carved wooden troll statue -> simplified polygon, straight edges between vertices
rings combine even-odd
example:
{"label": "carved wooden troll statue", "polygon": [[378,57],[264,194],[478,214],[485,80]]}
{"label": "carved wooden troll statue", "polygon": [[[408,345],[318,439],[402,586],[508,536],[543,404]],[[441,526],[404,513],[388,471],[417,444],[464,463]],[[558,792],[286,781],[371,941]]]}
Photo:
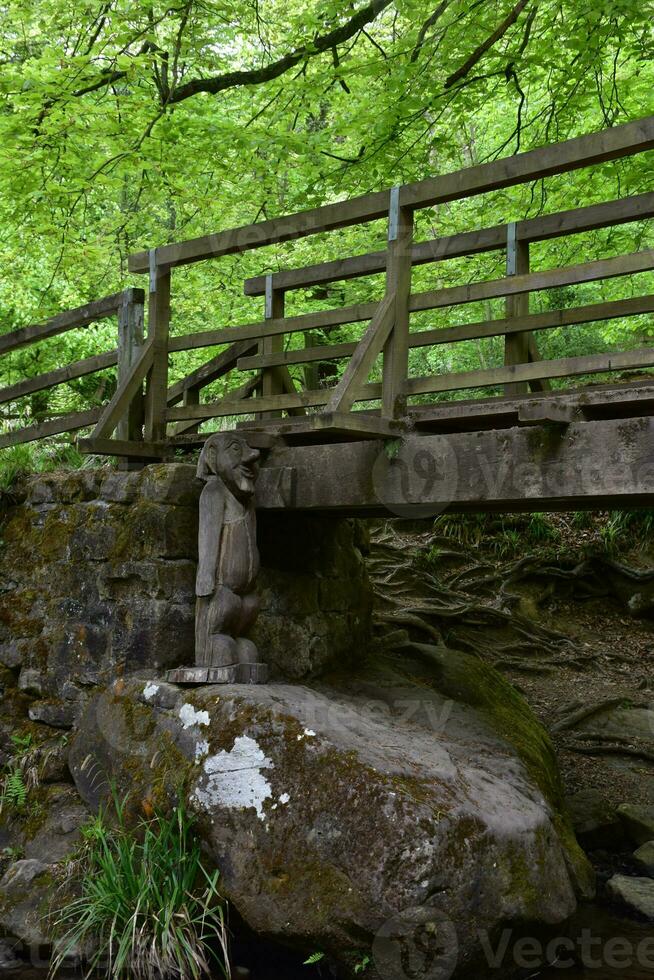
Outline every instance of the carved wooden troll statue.
{"label": "carved wooden troll statue", "polygon": [[199,508],[199,558],[196,582],[195,668],[184,668],[170,672],[169,679],[184,683],[261,683],[267,679],[267,667],[260,662],[256,646],[246,635],[256,619],[260,603],[253,587],[260,566],[256,538],[256,515],[254,505],[254,490],[258,467],[259,451],[250,447],[244,438],[234,433],[217,433],[207,440],[199,458],[197,474],[206,484],[201,494]]}

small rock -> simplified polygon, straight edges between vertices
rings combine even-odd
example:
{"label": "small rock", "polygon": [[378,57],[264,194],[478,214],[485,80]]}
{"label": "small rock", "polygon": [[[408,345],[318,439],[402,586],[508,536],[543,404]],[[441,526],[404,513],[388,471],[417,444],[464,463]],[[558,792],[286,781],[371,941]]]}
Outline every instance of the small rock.
{"label": "small rock", "polygon": [[654,878],[654,839],[644,844],[634,852],[634,858],[642,870],[649,876]]}
{"label": "small rock", "polygon": [[0,971],[16,970],[24,965],[23,961],[18,958],[15,951],[15,946],[10,941],[4,940],[0,940]]}
{"label": "small rock", "polygon": [[594,850],[604,848],[610,849],[621,843],[624,838],[624,830],[616,809],[607,802],[600,792],[594,789],[587,789],[577,793],[566,800],[576,835],[582,847],[586,850]]}
{"label": "small rock", "polygon": [[68,746],[64,737],[50,740],[39,747],[38,763],[39,769],[39,778],[41,782],[46,784],[70,781],[71,778],[67,763],[68,757]]}
{"label": "small rock", "polygon": [[79,843],[82,824],[89,818],[89,811],[80,804],[68,804],[63,801],[61,805],[50,813],[34,837],[25,844],[25,857],[41,861],[56,862],[61,861],[70,855]]}
{"label": "small rock", "polygon": [[71,703],[66,703],[59,701],[39,701],[33,703],[30,707],[28,712],[30,720],[48,725],[52,727],[67,729],[72,728],[77,714],[76,706]]}
{"label": "small rock", "polygon": [[654,881],[650,878],[639,878],[616,875],[607,882],[607,889],[609,896],[649,919],[654,920]]}
{"label": "small rock", "polygon": [[42,905],[51,897],[52,891],[51,868],[40,861],[32,859],[25,859],[13,863],[0,881],[0,928],[6,934],[14,936],[28,944],[46,945],[49,941],[46,931],[47,925],[46,917],[43,913]]}
{"label": "small rock", "polygon": [[42,675],[39,671],[29,668],[23,668],[20,673],[18,684],[20,690],[29,695],[33,695],[39,697],[43,695],[44,691],[44,680]]}
{"label": "small rock", "polygon": [[654,840],[654,806],[627,804],[622,804],[617,811],[619,816],[622,821],[628,837],[638,846]]}

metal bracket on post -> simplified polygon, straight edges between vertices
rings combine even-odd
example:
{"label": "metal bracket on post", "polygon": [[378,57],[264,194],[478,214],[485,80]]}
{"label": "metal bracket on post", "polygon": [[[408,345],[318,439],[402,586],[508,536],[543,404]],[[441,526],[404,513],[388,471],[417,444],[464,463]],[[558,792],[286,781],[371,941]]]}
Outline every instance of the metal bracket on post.
{"label": "metal bracket on post", "polygon": [[400,195],[400,185],[396,185],[390,189],[389,211],[388,224],[388,242],[396,241],[398,237],[399,225]]}
{"label": "metal bracket on post", "polygon": [[156,248],[154,248],[149,250],[148,254],[149,268],[149,291],[151,295],[157,292],[157,271],[156,252]]}
{"label": "metal bracket on post", "polygon": [[265,309],[264,313],[265,319],[273,319],[273,278],[272,274],[267,274],[265,278]]}
{"label": "metal bracket on post", "polygon": [[506,267],[506,272],[507,276],[512,276],[516,274],[517,268],[517,226],[516,222],[512,222],[507,225]]}

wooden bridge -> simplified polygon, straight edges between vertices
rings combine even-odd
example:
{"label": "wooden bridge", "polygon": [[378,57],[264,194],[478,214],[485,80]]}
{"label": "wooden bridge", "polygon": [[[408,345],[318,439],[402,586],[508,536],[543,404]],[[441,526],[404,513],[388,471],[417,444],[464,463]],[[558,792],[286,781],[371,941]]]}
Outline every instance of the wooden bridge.
{"label": "wooden bridge", "polygon": [[[654,248],[549,270],[530,270],[530,244],[654,217],[654,192],[420,242],[413,240],[416,211],[648,151],[654,148],[654,116],[642,120],[461,171],[132,255],[128,269],[147,278],[147,335],[143,332],[145,291],[135,288],[0,337],[0,355],[109,316],[118,316],[118,348],[0,390],[0,403],[15,403],[28,394],[117,365],[116,393],[104,407],[67,415],[0,435],[0,448],[68,431],[93,430],[77,442],[82,451],[142,462],[168,459],[205,441],[208,431],[197,431],[208,420],[235,425],[266,451],[257,493],[260,507],[335,510],[357,513],[433,513],[448,506],[458,510],[535,510],[652,505],[654,490],[654,377],[642,372],[654,366],[654,347],[542,361],[535,336],[536,332],[654,312],[654,294],[530,314],[530,293],[654,270]],[[246,280],[245,294],[262,297],[265,312],[259,321],[183,335],[169,330],[174,268],[381,219],[388,221],[386,249]],[[409,373],[409,350],[496,336],[504,337],[504,366],[412,378]],[[375,274],[386,274],[383,295],[374,302],[290,316],[283,311],[287,292]],[[412,267],[495,251],[507,254],[504,277],[421,292],[411,291]],[[410,330],[411,314],[498,298],[506,299],[506,317],[428,330]],[[285,349],[285,337],[364,323],[359,341]],[[299,387],[292,368],[345,361],[340,379],[331,387]],[[222,350],[182,380],[169,385],[169,361],[180,351],[218,347]],[[639,379],[552,391],[551,380],[637,370]],[[239,379],[221,401],[201,402],[202,389],[228,374]],[[460,393],[498,389],[496,397],[461,399]],[[382,362],[381,381],[369,381],[379,357]]]}

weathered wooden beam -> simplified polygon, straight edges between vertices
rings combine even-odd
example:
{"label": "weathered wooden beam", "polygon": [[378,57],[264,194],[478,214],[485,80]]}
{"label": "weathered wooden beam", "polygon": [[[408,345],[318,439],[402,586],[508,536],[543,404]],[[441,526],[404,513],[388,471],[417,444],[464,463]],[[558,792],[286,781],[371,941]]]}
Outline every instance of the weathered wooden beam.
{"label": "weathered wooden beam", "polygon": [[632,351],[562,358],[525,364],[443,375],[410,379],[408,385],[408,394],[413,395],[504,385],[510,382],[531,381],[546,378],[574,377],[589,374],[654,367],[654,348],[645,348]]}
{"label": "weathered wooden beam", "polygon": [[146,382],[144,435],[146,440],[152,443],[162,442],[166,435],[166,417],[168,378],[168,346],[170,318],[171,273],[169,267],[158,263],[152,252],[149,257],[149,289],[148,342],[151,346],[152,358]]}
{"label": "weathered wooden beam", "polygon": [[37,440],[66,432],[71,432],[94,425],[100,416],[101,408],[95,408],[87,411],[70,413],[48,421],[0,435],[0,449],[7,448],[12,446]]}
{"label": "weathered wooden beam", "polygon": [[[118,386],[128,379],[130,373],[137,360],[144,341],[144,303],[133,301],[126,295],[118,313],[119,356],[117,378]],[[128,441],[141,439],[144,419],[144,406],[142,388],[140,385],[117,426],[117,438]]]}
{"label": "weathered wooden beam", "polygon": [[412,295],[410,308],[414,312],[451,306],[506,296],[514,296],[534,291],[540,291],[552,288],[623,276],[645,271],[651,271],[654,267],[654,248],[610,258],[499,279],[472,283],[462,286],[448,287]]}
{"label": "weathered wooden beam", "polygon": [[[399,206],[415,209],[461,199],[551,175],[589,166],[654,148],[654,117],[647,118],[500,160],[403,186],[399,193]],[[388,215],[389,191],[381,191],[285,217],[277,218],[161,247],[156,250],[155,263],[173,266],[239,252],[380,218]],[[140,273],[149,272],[149,252],[140,252],[129,257],[129,271]]]}
{"label": "weathered wooden beam", "polygon": [[256,350],[257,346],[256,341],[242,341],[231,346],[168,388],[167,405],[172,406],[182,399],[186,390],[204,387],[233,370],[237,365],[238,360]]}
{"label": "weathered wooden beam", "polygon": [[[564,309],[550,310],[544,313],[532,314],[518,322],[511,319],[498,319],[413,332],[409,336],[409,348],[439,345],[506,334],[522,330],[534,331],[633,316],[654,312],[654,293],[649,295]],[[356,349],[358,343],[353,342],[287,351],[264,357],[256,355],[238,359],[238,370],[251,370],[278,364],[294,365],[314,361],[328,361],[349,357]],[[532,356],[530,351],[530,359],[535,360],[541,359]]]}
{"label": "weathered wooden beam", "polygon": [[117,313],[127,292],[136,301],[144,296],[143,289],[130,289],[58,314],[44,323],[25,327],[0,336],[0,354],[6,353],[76,328],[86,326],[95,321]]}
{"label": "weathered wooden beam", "polygon": [[654,376],[649,382],[645,379],[617,384],[594,385],[575,389],[560,390],[555,393],[529,394],[515,398],[495,397],[451,401],[411,406],[409,410],[409,420],[418,429],[441,432],[511,427],[518,424],[520,412],[544,413],[542,417],[558,411],[558,407],[573,410],[575,417],[593,420],[601,418],[624,418],[654,414]]}
{"label": "weathered wooden beam", "polygon": [[393,455],[377,442],[359,441],[346,444],[273,448],[261,467],[255,498],[260,510],[281,510],[284,506],[275,490],[276,474],[283,468],[295,471],[294,510],[348,514],[393,514],[410,517],[452,511],[535,511],[652,506],[654,494],[654,417],[574,423],[564,429],[549,426],[433,435],[414,434],[396,442]]}
{"label": "weathered wooden beam", "polygon": [[134,397],[139,390],[153,362],[153,340],[149,337],[138,353],[130,372],[119,385],[112,399],[103,410],[96,427],[93,432],[92,439],[97,440],[110,436],[129,407]]}
{"label": "weathered wooden beam", "polygon": [[344,413],[350,411],[362,384],[366,383],[370,372],[377,358],[386,345],[393,326],[396,313],[396,293],[391,291],[381,302],[376,313],[358,345],[337,385],[331,390],[326,411],[332,413]]}
{"label": "weathered wooden beam", "polygon": [[[510,277],[528,274],[530,266],[529,243],[518,238],[516,224],[512,223],[507,228],[506,275]],[[511,331],[505,335],[504,365],[522,364],[529,361],[529,333],[524,331],[517,332]],[[507,319],[524,321],[529,315],[529,292],[506,297],[505,306]],[[527,382],[513,382],[505,385],[504,394],[509,397],[528,391]]]}
{"label": "weathered wooden beam", "polygon": [[520,425],[541,425],[545,424],[564,425],[569,425],[579,413],[572,405],[550,399],[539,404],[529,403],[518,408],[518,421]]}
{"label": "weathered wooden beam", "polygon": [[[650,192],[626,198],[515,222],[517,238],[525,242],[537,242],[654,217],[654,193]],[[272,274],[273,287],[288,290],[347,280],[384,272],[386,267],[386,250],[278,272]],[[506,244],[506,224],[445,236],[413,244],[411,260],[414,266],[503,249]],[[264,294],[266,275],[244,280],[244,295],[256,296]]]}
{"label": "weathered wooden beam", "polygon": [[[417,312],[552,288],[617,277],[654,269],[654,249],[647,249],[636,253],[523,275],[416,293],[410,297],[409,308],[411,312]],[[169,349],[175,351],[198,348],[266,336],[304,331],[318,328],[328,330],[341,325],[369,320],[374,316],[378,303],[373,302],[281,319],[273,319],[179,337],[171,338]],[[486,335],[502,332],[491,329]],[[490,321],[501,324],[507,321]],[[454,339],[466,339],[462,336]]]}
{"label": "weathered wooden beam", "polygon": [[334,412],[326,411],[309,415],[302,419],[282,419],[266,422],[263,430],[258,428],[262,423],[251,421],[239,423],[238,428],[239,432],[243,432],[248,440],[251,432],[263,431],[286,442],[308,443],[313,442],[347,441],[361,439],[383,439],[396,438],[406,432],[406,425],[402,422],[387,419],[377,415],[360,412]]}
{"label": "weathered wooden beam", "polygon": [[77,439],[77,447],[81,453],[97,455],[114,456],[145,460],[158,460],[173,454],[173,450],[166,442],[154,443],[143,441],[130,441],[106,438],[91,438]]}
{"label": "weathered wooden beam", "polygon": [[116,365],[118,360],[118,354],[117,349],[109,352],[74,362],[61,368],[29,378],[0,390],[0,403],[5,403],[35,392],[49,388],[57,385]]}

